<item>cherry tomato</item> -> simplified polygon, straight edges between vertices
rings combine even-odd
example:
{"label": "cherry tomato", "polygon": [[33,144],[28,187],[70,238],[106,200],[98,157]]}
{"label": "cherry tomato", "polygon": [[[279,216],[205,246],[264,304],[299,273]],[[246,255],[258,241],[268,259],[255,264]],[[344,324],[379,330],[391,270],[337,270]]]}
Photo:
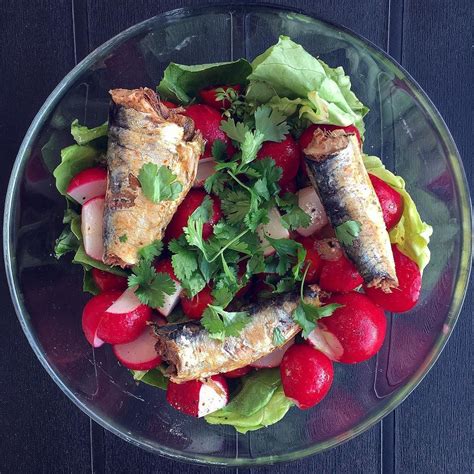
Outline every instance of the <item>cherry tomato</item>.
{"label": "cherry tomato", "polygon": [[317,283],[319,279],[323,262],[315,246],[315,240],[310,237],[298,237],[297,241],[301,243],[306,250],[306,254],[304,266],[306,268],[309,264],[308,270],[306,276],[305,282],[310,284],[313,283]]}
{"label": "cherry tomato", "polygon": [[226,145],[227,153],[230,158],[235,152],[235,150],[229,138],[220,128],[222,117],[219,111],[205,104],[193,104],[186,108],[183,114],[193,119],[196,129],[200,131],[203,137],[206,141],[205,150],[201,158],[212,157],[212,145],[217,140],[223,141]]}
{"label": "cherry tomato", "polygon": [[[166,228],[165,239],[168,241],[175,238],[179,238],[183,233],[183,228],[187,226],[189,217],[202,203],[206,196],[206,192],[200,189],[191,189],[176,211],[172,219]],[[220,201],[216,196],[210,196],[213,202],[213,213],[209,221],[204,224],[203,229],[203,238],[206,239],[212,235],[214,225],[221,219],[222,215]]]}
{"label": "cherry tomato", "polygon": [[213,300],[212,293],[211,295],[212,289],[208,286],[207,286],[193,297],[189,298],[183,294],[180,298],[183,311],[189,318],[194,319],[200,319],[208,305],[212,304]]}
{"label": "cherry tomato", "polygon": [[282,175],[279,181],[279,185],[285,185],[294,179],[298,171],[300,151],[297,142],[288,134],[282,142],[264,142],[257,155],[257,159],[262,159],[266,157],[270,157],[274,160],[276,165],[282,168]]}
{"label": "cherry tomato", "polygon": [[223,375],[227,378],[239,378],[245,375],[250,372],[253,368],[250,366],[246,366],[221,374]]}
{"label": "cherry tomato", "polygon": [[199,95],[204,103],[220,111],[222,108],[226,109],[230,107],[231,103],[227,99],[221,100],[217,100],[216,95],[218,94],[216,90],[219,89],[223,89],[225,92],[229,89],[233,89],[239,95],[241,91],[241,87],[238,83],[237,85],[230,85],[216,86],[203,89],[199,91]]}
{"label": "cherry tomato", "polygon": [[363,283],[363,279],[352,262],[343,254],[336,260],[323,260],[319,283],[320,286],[323,290],[333,292],[345,292],[352,291]]}
{"label": "cherry tomato", "polygon": [[112,290],[123,291],[127,288],[127,280],[125,277],[113,274],[109,272],[100,270],[96,268],[92,268],[92,277],[95,283],[101,292],[108,291]]}
{"label": "cherry tomato", "polygon": [[392,245],[392,249],[395,263],[396,272],[399,283],[398,288],[392,289],[392,293],[385,293],[382,289],[378,288],[364,286],[365,293],[370,299],[384,309],[388,311],[399,313],[407,311],[413,308],[418,301],[421,291],[422,279],[420,270],[416,263],[400,251],[396,245]]}
{"label": "cherry tomato", "polygon": [[162,102],[161,100],[162,104],[163,104],[167,107],[171,109],[173,109],[179,107],[175,104],[169,101],[167,101],[163,100]]}
{"label": "cherry tomato", "polygon": [[391,230],[399,222],[403,212],[404,202],[402,197],[400,194],[381,179],[374,175],[368,174],[381,206],[384,220],[387,230]]}

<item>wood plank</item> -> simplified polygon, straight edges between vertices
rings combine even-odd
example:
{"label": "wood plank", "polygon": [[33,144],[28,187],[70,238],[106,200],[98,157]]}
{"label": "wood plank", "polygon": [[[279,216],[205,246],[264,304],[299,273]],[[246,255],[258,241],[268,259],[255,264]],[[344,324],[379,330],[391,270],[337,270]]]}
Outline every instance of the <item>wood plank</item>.
{"label": "wood plank", "polygon": [[[0,279],[0,300],[4,304],[0,322],[0,345],[3,349],[0,382],[0,413],[2,432],[0,447],[0,471],[29,473],[46,472],[87,472],[89,464],[89,419],[70,402],[41,366],[26,340],[11,304],[5,277]],[[37,111],[54,87],[74,65],[71,7],[70,1],[46,0],[40,3],[33,3],[27,0],[8,0],[2,2],[1,10],[2,24],[0,31],[0,66],[2,86],[0,92],[0,147],[2,151],[2,172],[0,176],[0,196],[4,196],[11,167],[24,134]],[[3,259],[0,264],[0,273],[4,276]]]}
{"label": "wood plank", "polygon": [[[396,464],[397,472],[411,473],[430,472],[457,473],[471,471],[472,449],[471,441],[472,367],[472,346],[473,332],[472,321],[474,288],[471,281],[464,307],[456,328],[438,362],[414,393],[396,410],[397,422],[397,439]],[[448,8],[441,2],[432,1],[421,3],[414,0],[406,0],[405,5],[405,19],[403,31],[403,46],[402,63],[430,96],[445,120],[457,144],[464,163],[469,183],[473,184],[473,163],[471,151],[474,145],[472,111],[474,105],[471,82],[468,78],[472,76],[472,51],[468,40],[472,26],[472,5],[467,1],[450,3]]]}

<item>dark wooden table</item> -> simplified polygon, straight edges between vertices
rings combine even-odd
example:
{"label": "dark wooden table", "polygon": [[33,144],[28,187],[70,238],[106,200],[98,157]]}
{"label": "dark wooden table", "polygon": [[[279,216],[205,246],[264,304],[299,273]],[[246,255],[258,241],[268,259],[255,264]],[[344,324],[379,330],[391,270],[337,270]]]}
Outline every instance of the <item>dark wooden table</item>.
{"label": "dark wooden table", "polygon": [[[24,337],[10,302],[6,282],[2,272],[0,297],[2,312],[0,323],[0,473],[112,472],[179,472],[183,473],[214,472],[218,470],[179,464],[145,452],[123,441],[99,427],[71,403],[41,367]],[[10,170],[25,131],[42,103],[65,74],[91,50],[129,26],[163,11],[179,7],[209,3],[196,0],[0,0],[0,144],[2,164],[0,196],[4,197]],[[260,470],[281,473],[299,472],[338,473],[465,473],[472,472],[472,348],[472,284],[458,325],[439,361],[415,392],[396,410],[381,423],[352,441],[336,449],[303,461]],[[472,4],[470,0],[351,0],[292,0],[282,0],[269,3],[294,7],[320,18],[345,25],[386,50],[406,68],[421,85],[439,109],[453,134],[463,158],[469,181],[473,181],[473,105]],[[234,472],[253,472],[258,470],[241,469]]]}

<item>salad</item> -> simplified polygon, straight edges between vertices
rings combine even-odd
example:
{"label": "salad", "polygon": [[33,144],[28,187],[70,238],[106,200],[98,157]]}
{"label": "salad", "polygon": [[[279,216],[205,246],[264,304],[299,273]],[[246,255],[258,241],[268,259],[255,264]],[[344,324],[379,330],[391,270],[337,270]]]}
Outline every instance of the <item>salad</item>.
{"label": "salad", "polygon": [[170,405],[187,416],[203,417],[208,423],[230,425],[242,433],[263,428],[281,420],[292,406],[307,410],[320,402],[332,387],[334,363],[353,364],[371,359],[382,346],[386,330],[386,311],[401,313],[414,308],[420,296],[423,271],[430,259],[429,242],[431,227],[422,221],[401,177],[387,170],[379,158],[364,154],[364,116],[369,112],[351,90],[351,83],[341,67],[332,68],[284,35],[278,42],[253,60],[200,65],[169,64],[155,92],[149,88],[112,90],[108,122],[92,129],[73,121],[70,132],[76,143],[62,150],[60,164],[53,170],[58,191],[66,197],[65,228],[54,245],[57,259],[71,251],[73,263],[84,267],[83,290],[93,295],[82,310],[82,329],[87,340],[95,349],[109,343],[119,362],[136,381],[164,389]]}

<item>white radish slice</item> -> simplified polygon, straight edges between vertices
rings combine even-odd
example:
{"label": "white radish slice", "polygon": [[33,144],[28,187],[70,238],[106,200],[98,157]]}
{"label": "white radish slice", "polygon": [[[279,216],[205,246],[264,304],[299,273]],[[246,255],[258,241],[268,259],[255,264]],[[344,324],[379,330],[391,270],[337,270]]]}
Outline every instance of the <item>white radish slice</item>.
{"label": "white radish slice", "polygon": [[290,347],[294,344],[294,338],[289,340],[289,341],[279,348],[275,349],[274,351],[260,359],[250,364],[252,367],[259,368],[271,368],[278,367],[280,364],[286,351]]}
{"label": "white radish slice", "polygon": [[105,200],[103,195],[100,197],[96,197],[84,203],[81,213],[81,229],[84,242],[84,248],[87,255],[92,258],[97,260],[102,261],[104,251],[103,236],[103,224],[104,204]]}
{"label": "white radish slice", "polygon": [[92,198],[105,195],[106,189],[106,182],[107,172],[102,168],[95,167],[97,168],[90,168],[82,171],[73,178],[66,191],[68,195],[80,204],[84,203]]}
{"label": "white radish slice", "polygon": [[172,295],[165,294],[164,298],[164,302],[163,306],[156,308],[163,316],[167,317],[172,311],[175,307],[179,300],[179,298],[182,292],[182,287],[178,282],[174,281],[176,289]]}
{"label": "white radish slice", "polygon": [[199,394],[198,417],[203,417],[226,406],[229,398],[228,393],[228,389],[218,381],[213,379],[211,379],[202,385]]}
{"label": "white radish slice", "polygon": [[334,361],[338,361],[343,354],[344,350],[340,342],[335,335],[330,332],[323,329],[320,325],[313,330],[309,335],[307,339],[310,344],[316,349],[323,353],[330,359]]}
{"label": "white radish slice", "polygon": [[135,310],[139,306],[143,304],[138,298],[135,294],[136,287],[130,287],[122,293],[122,294],[106,311],[107,313],[120,314],[126,314],[131,312]]}
{"label": "white radish slice", "polygon": [[209,158],[204,158],[199,161],[198,165],[197,174],[192,187],[203,187],[206,179],[215,173],[215,166],[216,164],[212,157],[207,157]]}
{"label": "white radish slice", "polygon": [[138,338],[131,342],[122,344],[117,344],[113,346],[113,351],[118,360],[126,367],[133,370],[149,370],[160,364],[161,360],[155,349],[156,342],[156,338],[153,333],[153,329],[151,326],[147,326],[143,332]]}
{"label": "white radish slice", "polygon": [[267,234],[270,238],[277,239],[288,239],[290,235],[287,229],[282,226],[281,221],[281,216],[279,212],[276,208],[272,208],[269,212],[269,223],[264,225],[259,225],[257,228],[257,233],[259,237],[261,245],[263,248],[263,254],[266,256],[272,255],[276,250],[271,246],[266,238]]}
{"label": "white radish slice", "polygon": [[328,219],[326,213],[318,195],[312,186],[301,189],[298,193],[298,204],[301,209],[311,217],[311,222],[309,226],[296,229],[299,234],[303,236],[310,236],[321,229],[328,224]]}

